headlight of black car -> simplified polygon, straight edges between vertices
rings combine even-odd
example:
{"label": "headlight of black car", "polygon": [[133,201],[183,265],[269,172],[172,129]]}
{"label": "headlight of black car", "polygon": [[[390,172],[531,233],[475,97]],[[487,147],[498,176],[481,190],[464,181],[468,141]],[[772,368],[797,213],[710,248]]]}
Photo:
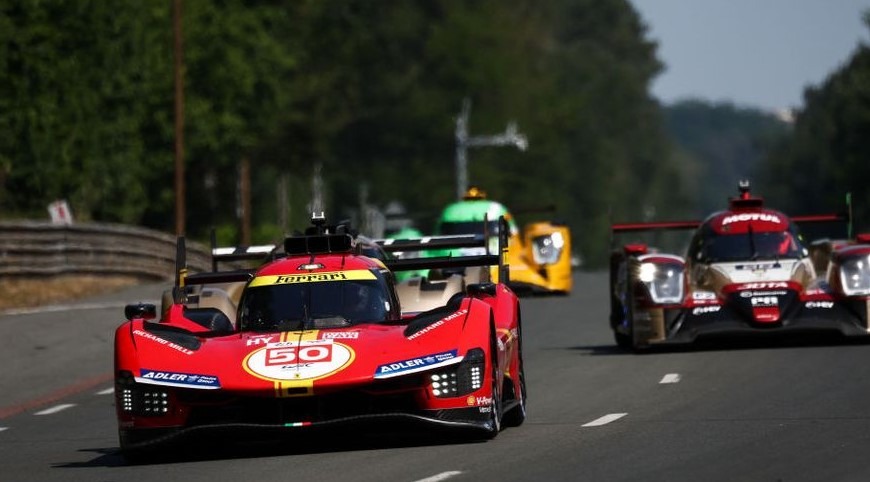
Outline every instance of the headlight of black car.
{"label": "headlight of black car", "polygon": [[661,264],[646,262],[640,265],[639,280],[645,284],[653,302],[661,304],[676,303],[682,303],[684,291],[683,274],[684,269],[681,265],[667,263]]}
{"label": "headlight of black car", "polygon": [[840,270],[841,281],[844,293],[848,296],[865,295],[870,295],[870,256],[861,256],[844,260],[841,265]]}

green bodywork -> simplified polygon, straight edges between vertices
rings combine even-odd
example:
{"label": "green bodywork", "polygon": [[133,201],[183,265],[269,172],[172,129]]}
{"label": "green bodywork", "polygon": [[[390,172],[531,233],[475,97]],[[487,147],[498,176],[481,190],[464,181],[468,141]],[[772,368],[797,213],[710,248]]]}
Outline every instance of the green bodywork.
{"label": "green bodywork", "polygon": [[[419,239],[425,236],[418,229],[407,227],[389,235],[388,239]],[[424,270],[397,271],[393,273],[397,282],[401,282],[416,277],[424,277],[428,276],[429,270]],[[402,254],[400,258],[419,258],[428,256],[428,251],[409,251]]]}
{"label": "green bodywork", "polygon": [[[486,233],[489,238],[490,252],[497,252],[497,240],[499,219],[502,215],[506,218],[511,234],[518,232],[517,226],[506,207],[499,202],[483,199],[473,199],[454,202],[444,208],[436,228],[437,235],[484,234],[484,219],[486,219]],[[439,250],[430,252],[430,256],[438,256],[457,255],[462,252],[459,250]]]}

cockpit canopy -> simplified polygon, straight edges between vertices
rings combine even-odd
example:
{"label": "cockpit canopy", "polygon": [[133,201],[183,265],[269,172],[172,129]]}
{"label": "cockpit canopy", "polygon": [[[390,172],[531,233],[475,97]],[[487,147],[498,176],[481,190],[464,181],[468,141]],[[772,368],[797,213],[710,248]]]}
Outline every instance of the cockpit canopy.
{"label": "cockpit canopy", "polygon": [[264,332],[347,327],[357,324],[389,321],[398,310],[390,296],[386,276],[377,269],[333,273],[316,273],[281,276],[259,276],[251,282],[243,295],[239,305],[239,327],[241,331],[253,331]]}
{"label": "cockpit canopy", "polygon": [[717,229],[714,223],[704,223],[698,230],[692,239],[688,254],[688,259],[695,262],[707,263],[789,258],[798,259],[807,256],[807,251],[801,242],[801,238],[795,226],[785,222],[780,229],[753,229],[750,224],[744,229]]}

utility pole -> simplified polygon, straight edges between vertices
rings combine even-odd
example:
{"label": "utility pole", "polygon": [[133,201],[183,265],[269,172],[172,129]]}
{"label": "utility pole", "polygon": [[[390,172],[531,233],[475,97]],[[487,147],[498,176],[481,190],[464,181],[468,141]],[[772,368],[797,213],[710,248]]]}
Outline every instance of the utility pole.
{"label": "utility pole", "polygon": [[319,214],[324,212],[324,190],[322,174],[322,164],[318,162],[314,165],[314,170],[311,181],[311,199],[308,205],[308,215],[309,217],[315,214]]}
{"label": "utility pole", "polygon": [[240,208],[241,238],[241,244],[244,246],[251,246],[251,196],[250,161],[248,157],[244,156],[241,161],[239,171],[239,186]]}
{"label": "utility pole", "polygon": [[470,115],[471,103],[470,99],[464,98],[462,106],[462,110],[456,121],[456,176],[457,200],[462,198],[468,187],[467,149],[471,147],[494,146],[507,146],[512,145],[524,152],[528,147],[528,141],[524,134],[519,133],[514,122],[508,124],[504,133],[490,136],[468,136],[468,120]]}
{"label": "utility pole", "polygon": [[185,178],[183,130],[184,126],[183,71],[183,62],[182,55],[183,51],[182,36],[182,0],[174,0],[173,5],[174,62],[174,68],[175,140],[175,207],[176,235],[181,236],[185,234]]}

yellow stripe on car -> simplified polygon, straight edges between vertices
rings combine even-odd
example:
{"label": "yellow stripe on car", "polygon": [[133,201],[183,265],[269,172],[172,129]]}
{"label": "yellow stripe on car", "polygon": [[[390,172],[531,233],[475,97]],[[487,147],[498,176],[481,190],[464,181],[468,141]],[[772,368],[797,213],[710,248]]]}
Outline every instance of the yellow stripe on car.
{"label": "yellow stripe on car", "polygon": [[286,284],[338,281],[359,280],[375,280],[376,276],[370,270],[350,270],[346,271],[340,271],[313,273],[280,275],[258,276],[248,285],[251,287]]}

